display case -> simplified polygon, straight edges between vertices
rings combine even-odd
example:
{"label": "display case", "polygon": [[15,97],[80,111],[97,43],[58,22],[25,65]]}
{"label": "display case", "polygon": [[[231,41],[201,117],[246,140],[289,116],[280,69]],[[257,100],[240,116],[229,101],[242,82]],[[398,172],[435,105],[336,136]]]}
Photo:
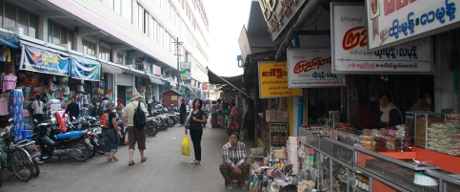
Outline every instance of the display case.
{"label": "display case", "polygon": [[409,111],[407,112],[406,113],[406,123],[408,127],[408,131],[410,136],[415,139],[414,140],[413,145],[416,146],[423,147],[427,149],[428,149],[428,141],[427,143],[428,138],[427,129],[430,124],[438,122],[445,122],[447,119],[447,114],[429,112],[419,111]]}
{"label": "display case", "polygon": [[288,123],[268,123],[269,132],[270,146],[277,147],[281,147],[286,146],[286,142],[288,137]]}

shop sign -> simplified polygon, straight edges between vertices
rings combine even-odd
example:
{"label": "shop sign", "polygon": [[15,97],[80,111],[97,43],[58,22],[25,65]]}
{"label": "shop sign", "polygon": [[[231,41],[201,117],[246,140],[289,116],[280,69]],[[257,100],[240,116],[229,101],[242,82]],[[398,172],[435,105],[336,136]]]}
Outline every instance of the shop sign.
{"label": "shop sign", "polygon": [[191,74],[190,69],[187,69],[181,68],[180,73],[181,79],[184,80],[191,80]]}
{"label": "shop sign", "polygon": [[209,83],[207,82],[203,82],[202,85],[202,90],[208,90],[209,86]]}
{"label": "shop sign", "polygon": [[153,65],[152,63],[151,67],[152,65],[152,74],[157,76],[161,76],[161,67],[159,66]]}
{"label": "shop sign", "polygon": [[456,10],[460,0],[366,0],[368,31],[368,44],[370,50],[376,50],[411,41],[418,38],[424,37],[459,27],[460,25],[459,15]]}
{"label": "shop sign", "polygon": [[288,88],[288,79],[287,66],[286,62],[258,62],[259,80],[259,97],[262,98],[286,97],[295,96],[302,96],[302,92],[300,88],[293,88],[295,89]]}
{"label": "shop sign", "polygon": [[303,5],[304,3],[309,1],[303,0],[258,0],[265,20],[268,26],[269,32],[273,41],[277,39],[278,37],[288,25]]}
{"label": "shop sign", "polygon": [[41,73],[64,76],[69,76],[69,57],[59,54],[33,47],[25,45],[23,45],[22,50],[22,57],[20,65],[20,70],[23,70]]}
{"label": "shop sign", "polygon": [[420,39],[409,43],[372,52],[368,51],[368,42],[366,24],[366,16],[365,7],[361,5],[349,4],[332,3],[331,9],[332,35],[332,72],[352,74],[363,73],[367,74],[372,73],[376,74],[389,73],[431,73],[432,69],[431,65],[432,61],[431,54],[431,42],[429,38]]}
{"label": "shop sign", "polygon": [[346,86],[346,79],[345,75],[341,74],[336,74],[331,72],[331,49],[297,49],[293,48],[287,50],[288,76],[288,88],[303,88],[326,87],[331,87]]}
{"label": "shop sign", "polygon": [[71,67],[72,65],[71,73],[71,77],[74,79],[79,79],[87,81],[99,81],[100,79],[100,74],[101,64],[97,62],[93,61],[89,61],[72,57],[71,58]]}

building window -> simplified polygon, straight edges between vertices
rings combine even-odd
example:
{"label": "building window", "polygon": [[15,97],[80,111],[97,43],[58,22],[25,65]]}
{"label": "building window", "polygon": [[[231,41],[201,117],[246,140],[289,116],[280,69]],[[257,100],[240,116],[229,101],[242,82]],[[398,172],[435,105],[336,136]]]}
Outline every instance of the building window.
{"label": "building window", "polygon": [[117,53],[116,63],[119,64],[124,64],[123,59],[123,54]]}
{"label": "building window", "polygon": [[5,28],[13,28],[17,27],[23,30],[23,35],[29,36],[35,38],[37,38],[38,34],[38,16],[31,13],[23,9],[21,9],[14,5],[13,4],[5,3],[5,10],[4,14],[3,25],[1,25]]}
{"label": "building window", "polygon": [[133,1],[131,0],[122,0],[122,9],[121,11],[122,17],[126,19],[131,23],[133,22],[132,16],[133,6]]}
{"label": "building window", "polygon": [[138,15],[137,19],[138,27],[139,30],[143,31],[144,27],[143,24],[144,26],[144,7],[143,9],[142,5],[138,4]]}
{"label": "building window", "polygon": [[83,48],[83,52],[88,55],[92,55],[95,56],[96,54],[96,43],[91,42],[87,40],[84,40],[83,38],[82,42]]}
{"label": "building window", "polygon": [[100,46],[99,51],[99,58],[106,61],[110,61],[110,49],[103,46]]}
{"label": "building window", "polygon": [[66,41],[68,40],[67,35],[67,29],[60,25],[60,24],[50,20],[49,23],[49,42],[55,44],[65,44],[69,43]]}

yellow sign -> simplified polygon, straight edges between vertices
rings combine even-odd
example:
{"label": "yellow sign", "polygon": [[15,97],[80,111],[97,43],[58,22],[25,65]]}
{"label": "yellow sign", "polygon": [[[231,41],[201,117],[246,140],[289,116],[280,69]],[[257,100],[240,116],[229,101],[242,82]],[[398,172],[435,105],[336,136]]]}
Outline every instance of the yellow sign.
{"label": "yellow sign", "polygon": [[302,92],[300,88],[289,89],[288,87],[287,66],[286,62],[259,62],[259,92],[260,98],[286,97],[297,96],[302,96]]}
{"label": "yellow sign", "polygon": [[171,95],[171,100],[173,101],[177,101],[177,95]]}

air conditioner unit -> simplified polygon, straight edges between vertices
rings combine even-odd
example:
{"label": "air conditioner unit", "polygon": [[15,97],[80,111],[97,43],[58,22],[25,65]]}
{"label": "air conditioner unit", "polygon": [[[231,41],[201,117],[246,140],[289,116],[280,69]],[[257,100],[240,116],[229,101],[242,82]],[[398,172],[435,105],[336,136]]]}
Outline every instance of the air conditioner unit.
{"label": "air conditioner unit", "polygon": [[18,36],[26,35],[24,33],[24,29],[19,27],[5,27],[3,28],[13,32]]}

